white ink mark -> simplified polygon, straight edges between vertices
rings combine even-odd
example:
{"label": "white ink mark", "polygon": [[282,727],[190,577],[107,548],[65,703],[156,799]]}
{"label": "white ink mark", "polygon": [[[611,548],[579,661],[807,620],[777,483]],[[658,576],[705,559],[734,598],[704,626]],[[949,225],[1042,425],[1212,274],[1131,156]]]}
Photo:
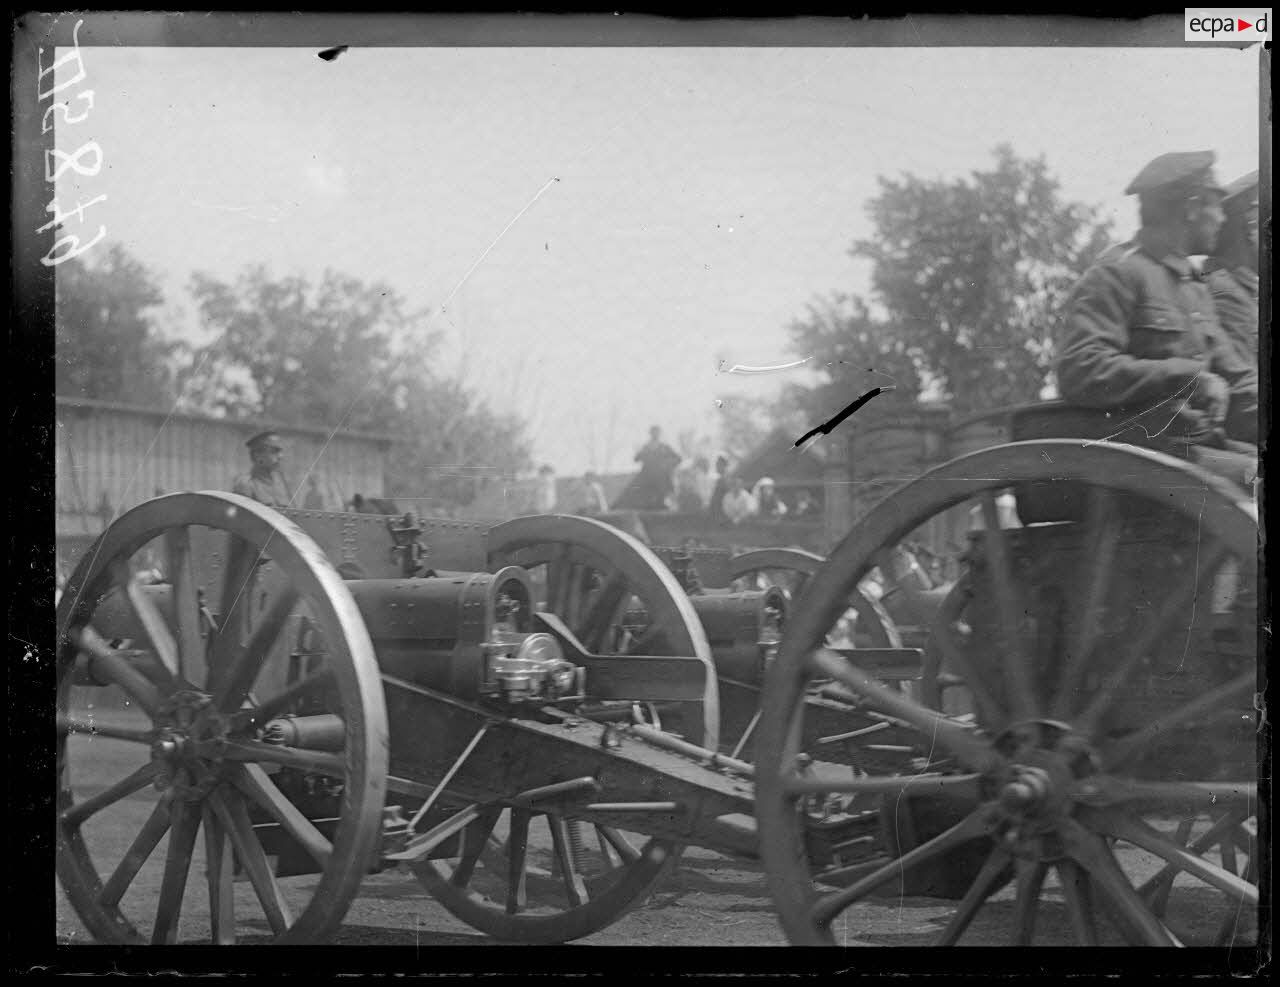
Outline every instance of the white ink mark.
{"label": "white ink mark", "polygon": [[721,359],[718,372],[723,373],[748,375],[772,373],[796,368],[809,362],[812,358],[806,357],[800,360],[782,364],[763,366],[752,366],[736,364],[726,370],[724,365],[727,361]]}

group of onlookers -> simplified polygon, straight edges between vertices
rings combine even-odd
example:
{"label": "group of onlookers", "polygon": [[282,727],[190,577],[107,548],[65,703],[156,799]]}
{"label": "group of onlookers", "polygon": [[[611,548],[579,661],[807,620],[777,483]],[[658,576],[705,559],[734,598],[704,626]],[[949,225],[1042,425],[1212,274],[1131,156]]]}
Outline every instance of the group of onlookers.
{"label": "group of onlookers", "polygon": [[[715,458],[714,470],[706,456],[697,455],[688,466],[681,468],[681,456],[664,441],[659,426],[652,426],[648,442],[635,453],[641,467],[630,484],[611,506],[600,478],[593,470],[584,475],[574,496],[574,513],[590,515],[625,509],[679,512],[683,514],[709,514],[715,520],[735,525],[749,519],[812,518],[822,511],[812,490],[801,488],[785,497],[779,493],[773,478],[765,476],[749,487],[745,478],[730,466],[730,458],[722,453]],[[542,467],[547,472],[539,474],[546,482],[546,497],[539,497],[538,511],[547,514],[556,508],[554,481],[549,467]]]}

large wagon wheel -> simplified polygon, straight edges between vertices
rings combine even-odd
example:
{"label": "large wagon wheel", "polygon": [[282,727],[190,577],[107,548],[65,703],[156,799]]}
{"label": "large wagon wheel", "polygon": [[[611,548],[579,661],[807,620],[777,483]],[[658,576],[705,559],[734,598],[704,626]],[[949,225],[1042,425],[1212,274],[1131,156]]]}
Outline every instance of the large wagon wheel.
{"label": "large wagon wheel", "polygon": [[[855,915],[860,902],[909,871],[943,867],[958,854],[983,858],[939,940],[955,943],[980,913],[1020,944],[1031,943],[1038,913],[1059,910],[1058,926],[1086,945],[1121,937],[1140,944],[1170,945],[1241,930],[1213,904],[1224,899],[1245,927],[1258,906],[1256,867],[1240,873],[1235,849],[1252,849],[1249,819],[1256,810],[1253,697],[1256,686],[1256,521],[1246,492],[1181,460],[1130,447],[1060,440],[1019,443],[975,453],[936,469],[882,501],[846,537],[792,615],[766,685],[755,793],[762,855],[783,928],[794,944],[830,944],[838,917]],[[943,512],[968,501],[979,505],[986,529],[971,536],[960,581],[930,629],[947,665],[971,696],[975,718],[952,717],[886,689],[823,642],[852,588],[883,554]],[[921,772],[862,779],[805,756],[801,742],[809,683],[823,677],[929,738],[938,752]],[[930,818],[896,859],[872,866],[835,891],[824,888],[806,852],[803,821],[813,805],[882,796],[905,819]],[[1024,528],[1001,528],[996,499],[1003,488],[1015,490]],[[1094,902],[1115,916],[1115,929],[1098,935]]]}
{"label": "large wagon wheel", "polygon": [[455,817],[464,825],[456,854],[446,859],[424,859],[411,866],[427,890],[454,916],[498,940],[540,944],[563,943],[582,938],[610,925],[643,901],[677,855],[675,843],[663,839],[638,837],[605,825],[569,818],[553,809],[496,803],[462,808]]}
{"label": "large wagon wheel", "polygon": [[[595,654],[676,655],[701,659],[706,668],[706,691],[700,702],[688,704],[683,718],[688,741],[714,751],[719,740],[719,698],[710,647],[691,602],[667,567],[637,539],[609,525],[584,517],[548,515],[518,518],[498,525],[488,531],[489,566],[518,565],[530,571],[541,595],[540,604],[561,618],[588,651]],[[632,623],[632,615],[644,613],[644,626]]]}
{"label": "large wagon wheel", "polygon": [[[58,773],[57,870],[66,894],[90,932],[100,941],[170,943],[181,939],[233,943],[239,938],[294,943],[320,940],[340,924],[379,842],[386,784],[388,735],[382,689],[372,644],[351,594],[317,547],[300,529],[271,509],[230,493],[173,494],[144,503],[114,522],[83,558],[59,602],[57,673]],[[272,720],[302,705],[326,723],[324,742],[305,746],[272,733]],[[292,635],[305,617],[311,644],[305,676],[287,682]],[[160,538],[167,585],[144,586],[133,571]],[[305,879],[273,875],[269,856],[290,856],[310,857]],[[322,819],[299,808],[298,792],[327,809]],[[191,888],[192,862],[202,888]]]}
{"label": "large wagon wheel", "polygon": [[[454,858],[421,860],[412,867],[426,888],[457,918],[498,939],[526,943],[558,943],[580,938],[608,926],[643,900],[679,852],[673,841],[645,838],[564,816],[559,810],[497,802],[458,810],[461,841]],[[587,650],[595,654],[682,655],[701,659],[706,667],[706,694],[683,719],[692,741],[714,749],[719,729],[719,698],[709,644],[685,593],[661,561],[633,537],[594,520],[568,516],[534,516],[499,524],[488,532],[489,568],[518,564],[531,572],[541,608],[557,615]],[[631,615],[644,613],[645,626],[633,625]]]}

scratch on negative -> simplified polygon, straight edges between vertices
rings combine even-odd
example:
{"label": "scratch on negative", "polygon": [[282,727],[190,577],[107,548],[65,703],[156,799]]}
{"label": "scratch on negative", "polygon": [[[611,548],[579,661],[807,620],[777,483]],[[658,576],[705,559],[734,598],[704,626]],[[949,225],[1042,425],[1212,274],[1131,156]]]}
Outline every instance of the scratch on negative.
{"label": "scratch on negative", "polygon": [[[1169,396],[1120,424],[1119,428],[1113,433],[1097,440],[1087,440],[1082,443],[1082,448],[1110,441],[1120,435],[1131,425],[1135,423],[1142,427],[1147,438],[1154,438],[1159,436],[1171,426],[1176,419],[1178,414],[1187,406],[1191,398],[1190,390],[1194,384],[1194,379]],[[1188,392],[1186,397],[1164,426],[1154,433],[1149,432],[1146,427],[1139,419],[1180,396],[1184,391]]]}
{"label": "scratch on negative", "polygon": [[806,357],[800,360],[782,364],[762,366],[752,366],[737,364],[725,370],[724,365],[727,361],[722,360],[717,371],[723,373],[747,375],[772,373],[792,369],[803,365],[813,358]]}

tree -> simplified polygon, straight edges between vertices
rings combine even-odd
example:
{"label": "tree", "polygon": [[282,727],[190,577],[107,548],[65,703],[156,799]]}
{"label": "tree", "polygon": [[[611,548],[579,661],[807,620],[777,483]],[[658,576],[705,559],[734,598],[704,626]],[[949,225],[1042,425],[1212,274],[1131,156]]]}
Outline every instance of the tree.
{"label": "tree", "polygon": [[1052,334],[1055,315],[1077,278],[1105,246],[1110,232],[1093,207],[1063,200],[1043,158],[1020,160],[1006,144],[995,149],[995,167],[958,181],[927,181],[907,174],[901,180],[880,179],[880,194],[867,205],[876,235],[853,243],[851,257],[871,262],[871,300],[838,296],[813,305],[807,318],[791,326],[796,351],[816,357],[830,383],[807,399],[833,413],[870,387],[891,384],[898,388],[890,399],[875,399],[881,409],[927,397],[943,399],[961,413],[1035,400],[1046,383],[1054,358]]}
{"label": "tree", "polygon": [[55,390],[62,395],[154,406],[168,406],[174,395],[173,376],[169,364],[177,344],[164,338],[154,324],[153,315],[164,299],[150,272],[120,244],[114,244],[92,262],[76,258],[58,266],[55,283]]}
{"label": "tree", "polygon": [[443,378],[432,369],[441,334],[425,330],[425,313],[409,313],[402,298],[390,288],[327,270],[318,287],[296,275],[276,280],[261,265],[248,268],[232,285],[199,273],[192,278],[191,290],[206,327],[218,335],[209,345],[193,351],[183,390],[194,405],[215,413],[267,419],[278,423],[377,432],[393,437],[388,469],[388,496],[426,498],[446,506],[469,504],[489,475],[511,476],[529,464],[529,446],[520,423],[494,413],[457,379]]}
{"label": "tree", "polygon": [[324,422],[346,429],[384,430],[398,423],[395,341],[415,338],[415,345],[430,352],[438,346],[439,334],[413,333],[422,316],[406,314],[401,298],[384,284],[367,285],[352,277],[327,270],[317,287],[297,275],[274,280],[263,265],[255,265],[228,284],[201,273],[193,275],[190,288],[205,327],[218,333],[212,344],[195,350],[184,381],[184,393],[192,403],[214,413],[263,418],[289,424]]}
{"label": "tree", "polygon": [[388,477],[388,494],[393,497],[424,497],[449,505],[466,506],[490,483],[508,481],[531,466],[530,446],[521,422],[494,412],[456,379],[439,379],[433,375],[422,356],[408,359],[401,378],[406,382],[400,390],[402,424],[395,430],[401,437],[393,449]]}

